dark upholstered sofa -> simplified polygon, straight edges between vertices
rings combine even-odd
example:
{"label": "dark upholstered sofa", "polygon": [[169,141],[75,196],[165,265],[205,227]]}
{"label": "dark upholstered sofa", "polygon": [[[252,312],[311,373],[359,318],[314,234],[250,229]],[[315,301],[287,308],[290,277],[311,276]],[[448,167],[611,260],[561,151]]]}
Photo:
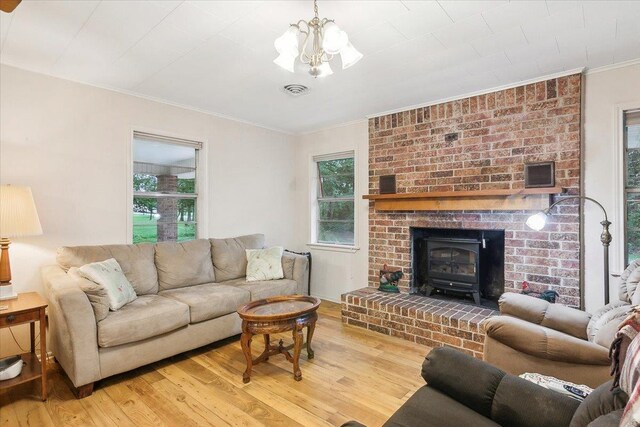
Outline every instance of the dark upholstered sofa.
{"label": "dark upholstered sofa", "polygon": [[[385,423],[384,427],[485,427],[594,427],[617,426],[628,398],[626,394],[617,388],[611,391],[611,381],[600,386],[582,403],[556,392],[509,374],[493,366],[448,347],[441,347],[430,351],[423,364],[422,375],[428,384],[421,388]],[[353,421],[342,426],[362,426]]]}

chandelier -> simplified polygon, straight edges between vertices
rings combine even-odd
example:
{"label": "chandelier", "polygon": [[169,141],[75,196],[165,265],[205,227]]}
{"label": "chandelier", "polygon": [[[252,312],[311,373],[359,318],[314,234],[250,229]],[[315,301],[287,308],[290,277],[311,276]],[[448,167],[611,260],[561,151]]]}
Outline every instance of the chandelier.
{"label": "chandelier", "polygon": [[[283,35],[276,39],[274,45],[279,55],[273,62],[288,71],[294,72],[294,65],[297,58],[304,64],[309,66],[309,73],[314,77],[323,77],[333,74],[329,63],[337,53],[341,55],[342,69],[346,69],[357,63],[363,56],[349,41],[347,33],[339,28],[334,21],[326,18],[319,19],[317,1],[314,0],[314,8],[315,16],[309,21],[300,20],[297,24],[291,24],[288,30]],[[303,36],[302,48],[299,50],[299,36]]]}

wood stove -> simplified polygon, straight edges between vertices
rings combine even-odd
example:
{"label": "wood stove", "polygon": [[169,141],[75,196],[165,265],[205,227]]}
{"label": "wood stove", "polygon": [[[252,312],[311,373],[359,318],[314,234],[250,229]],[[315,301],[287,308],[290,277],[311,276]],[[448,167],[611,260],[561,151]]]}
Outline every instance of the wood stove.
{"label": "wood stove", "polygon": [[463,300],[472,300],[474,304],[496,308],[499,297],[504,291],[504,230],[452,229],[411,227],[412,251],[412,279],[410,293],[440,298]]}
{"label": "wood stove", "polygon": [[435,238],[427,238],[427,275],[426,294],[430,295],[433,289],[438,289],[470,293],[476,304],[480,305],[480,249],[481,241],[473,239]]}

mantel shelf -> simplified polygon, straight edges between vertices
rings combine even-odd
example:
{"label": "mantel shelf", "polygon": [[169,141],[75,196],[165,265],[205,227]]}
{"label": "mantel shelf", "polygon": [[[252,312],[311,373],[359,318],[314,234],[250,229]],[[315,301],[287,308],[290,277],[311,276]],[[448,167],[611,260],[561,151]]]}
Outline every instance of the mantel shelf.
{"label": "mantel shelf", "polygon": [[541,210],[550,206],[550,195],[559,194],[564,191],[562,187],[549,187],[547,188],[537,188],[506,190],[489,190],[415,193],[383,194],[379,195],[371,194],[362,197],[375,202],[375,210],[380,211],[448,211],[471,210]]}

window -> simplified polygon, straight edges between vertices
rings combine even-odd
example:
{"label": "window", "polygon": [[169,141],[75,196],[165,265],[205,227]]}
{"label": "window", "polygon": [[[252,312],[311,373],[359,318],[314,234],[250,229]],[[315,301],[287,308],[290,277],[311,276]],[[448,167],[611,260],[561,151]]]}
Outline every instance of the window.
{"label": "window", "polygon": [[338,155],[318,157],[314,158],[317,174],[316,205],[314,210],[315,236],[314,243],[353,246],[355,242],[354,233],[354,190],[355,186],[354,177],[354,158],[353,153],[343,153]]}
{"label": "window", "polygon": [[626,111],[624,114],[624,149],[625,177],[624,181],[625,195],[625,265],[636,259],[640,259],[640,110]]}
{"label": "window", "polygon": [[197,237],[197,174],[198,156],[202,143],[134,132],[133,147],[133,243],[193,240]]}

